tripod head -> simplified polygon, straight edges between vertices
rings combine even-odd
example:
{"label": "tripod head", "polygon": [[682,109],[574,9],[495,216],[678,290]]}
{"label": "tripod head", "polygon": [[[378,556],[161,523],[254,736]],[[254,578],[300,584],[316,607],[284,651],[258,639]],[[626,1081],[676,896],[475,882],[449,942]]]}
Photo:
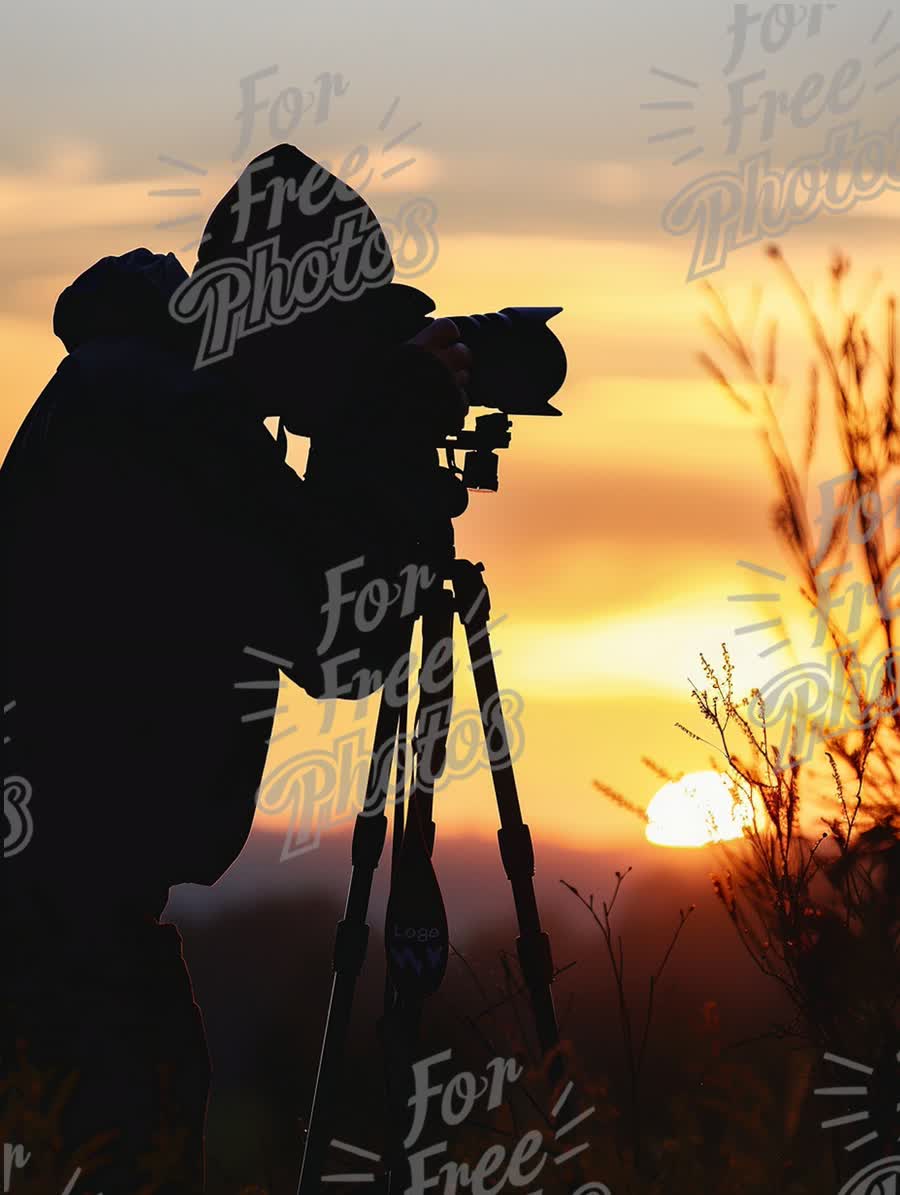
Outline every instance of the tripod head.
{"label": "tripod head", "polygon": [[[483,492],[497,492],[499,488],[499,461],[497,450],[509,447],[511,440],[511,421],[504,412],[477,416],[474,429],[462,430],[442,441],[438,447],[445,455],[446,465],[441,465],[435,460],[420,470],[421,494],[424,508],[435,513],[437,527],[461,515],[468,507],[470,491]],[[447,536],[452,545],[452,526],[436,536],[441,558],[449,561],[454,555],[447,551]],[[458,463],[457,452],[463,455],[462,465]]]}
{"label": "tripod head", "polygon": [[[451,472],[460,477],[465,490],[495,492],[499,489],[499,460],[495,450],[509,447],[511,440],[511,420],[503,412],[476,417],[474,430],[461,431],[454,436],[447,438],[442,446],[446,453],[447,465]],[[459,449],[465,453],[464,464],[461,469],[457,466],[455,454]]]}

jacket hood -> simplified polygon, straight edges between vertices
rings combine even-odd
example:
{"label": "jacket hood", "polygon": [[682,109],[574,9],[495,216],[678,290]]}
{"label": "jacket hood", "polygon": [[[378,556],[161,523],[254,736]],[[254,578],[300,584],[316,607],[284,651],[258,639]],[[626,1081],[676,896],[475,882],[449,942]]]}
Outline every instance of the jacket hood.
{"label": "jacket hood", "polygon": [[69,353],[97,337],[139,334],[169,339],[177,335],[177,329],[168,313],[169,300],[179,285],[189,276],[173,254],[155,254],[145,248],[138,248],[120,256],[108,256],[95,263],[60,294],[54,311],[53,329]]}
{"label": "jacket hood", "polygon": [[213,210],[198,248],[197,269],[223,259],[245,258],[253,247],[276,236],[281,257],[289,257],[313,243],[323,243],[333,236],[341,220],[357,216],[362,231],[346,250],[345,272],[354,272],[364,255],[377,276],[376,287],[388,284],[395,274],[390,243],[374,212],[354,188],[295,146],[284,142],[269,149],[250,161]]}

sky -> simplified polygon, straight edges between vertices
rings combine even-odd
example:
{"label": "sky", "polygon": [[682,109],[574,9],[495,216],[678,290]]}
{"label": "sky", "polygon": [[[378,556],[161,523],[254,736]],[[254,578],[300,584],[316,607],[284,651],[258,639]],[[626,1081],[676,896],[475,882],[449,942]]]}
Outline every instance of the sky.
{"label": "sky", "polygon": [[[449,8],[397,0],[259,1],[252,6],[161,0],[151,6],[86,0],[74,7],[36,0],[3,11],[0,155],[0,443],[3,449],[65,352],[51,329],[54,298],[96,259],[140,246],[175,254],[190,270],[202,222],[247,159],[285,138],[335,168],[360,144],[377,168],[366,199],[387,220],[410,198],[427,196],[437,209],[438,260],[415,284],[433,296],[439,315],[489,311],[508,305],[562,305],[552,326],[568,352],[569,376],[557,400],[563,419],[517,419],[497,495],[476,495],[457,526],[458,554],[484,562],[492,596],[500,685],[521,695],[524,746],[517,767],[523,808],[535,834],[567,844],[642,846],[642,826],[602,800],[590,783],[596,777],[644,805],[662,781],[640,761],[646,755],[673,772],[705,770],[712,754],[674,725],[698,726],[689,688],[701,677],[700,652],[715,661],[727,641],[745,687],[762,684],[778,666],[760,654],[772,637],[735,634],[741,620],[728,596],[749,591],[745,560],[782,572],[787,562],[769,524],[774,487],[752,422],[724,399],[699,366],[696,353],[711,348],[702,281],[690,278],[694,234],[673,235],[669,202],[708,176],[733,179],[748,159],[768,151],[770,170],[825,159],[830,132],[856,122],[860,134],[888,133],[897,113],[900,19],[886,0],[807,5],[795,29],[765,7],[685,0],[678,4],[459,0]],[[890,286],[900,270],[898,185],[870,192],[849,210],[822,212],[776,237],[797,275],[821,298],[833,249],[849,254],[860,290],[877,270]],[[743,316],[756,283],[783,332],[777,390],[787,428],[795,434],[806,353],[801,323],[763,252],[766,237],[734,250],[708,279]],[[328,746],[320,709],[302,693],[285,691],[276,731],[267,774],[295,754]],[[491,835],[496,821],[487,772],[449,783],[436,811],[449,832]],[[297,90],[313,100],[297,126],[284,133]],[[372,725],[372,705],[359,725],[352,707],[340,711],[343,730]],[[258,109],[239,149],[253,76]],[[337,75],[340,85],[316,122],[323,87]],[[711,219],[717,201],[708,182],[701,209]],[[462,672],[459,709],[473,709]],[[798,651],[808,630],[796,613]],[[152,195],[189,186],[192,196]],[[842,189],[849,185],[846,165],[835,173]]]}

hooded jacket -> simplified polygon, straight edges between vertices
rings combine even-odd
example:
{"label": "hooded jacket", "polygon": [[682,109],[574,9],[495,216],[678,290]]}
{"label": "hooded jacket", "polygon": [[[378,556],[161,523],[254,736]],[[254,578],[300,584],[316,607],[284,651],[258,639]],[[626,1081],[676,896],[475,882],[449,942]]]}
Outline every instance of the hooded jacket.
{"label": "hooded jacket", "polygon": [[236,856],[249,831],[274,716],[243,722],[255,694],[257,708],[274,707],[275,690],[235,688],[246,679],[277,682],[278,668],[244,652],[245,647],[284,656],[287,646],[274,608],[289,586],[296,622],[293,678],[317,693],[314,634],[318,621],[299,563],[292,573],[285,560],[311,518],[302,485],[262,422],[212,379],[196,371],[165,314],[170,295],[186,275],[176,260],[141,250],[98,262],[61,294],[53,326],[70,352],[25,418],[0,472],[5,547],[4,620],[5,701],[16,701],[8,716],[7,774],[20,774],[29,784],[33,841],[3,866],[18,875],[19,885],[86,895],[96,886],[154,910],[163,907],[170,883],[212,883]]}

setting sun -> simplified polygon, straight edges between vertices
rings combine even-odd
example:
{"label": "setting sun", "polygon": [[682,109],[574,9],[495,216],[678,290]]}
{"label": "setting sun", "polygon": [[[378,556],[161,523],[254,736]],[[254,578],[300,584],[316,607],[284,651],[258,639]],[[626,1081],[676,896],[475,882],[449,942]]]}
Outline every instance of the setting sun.
{"label": "setting sun", "polygon": [[645,833],[649,841],[658,845],[678,847],[695,847],[742,837],[744,828],[751,820],[750,804],[746,796],[733,796],[730,779],[722,774],[710,771],[689,774],[676,781],[667,783],[654,795],[647,809],[648,821]]}

